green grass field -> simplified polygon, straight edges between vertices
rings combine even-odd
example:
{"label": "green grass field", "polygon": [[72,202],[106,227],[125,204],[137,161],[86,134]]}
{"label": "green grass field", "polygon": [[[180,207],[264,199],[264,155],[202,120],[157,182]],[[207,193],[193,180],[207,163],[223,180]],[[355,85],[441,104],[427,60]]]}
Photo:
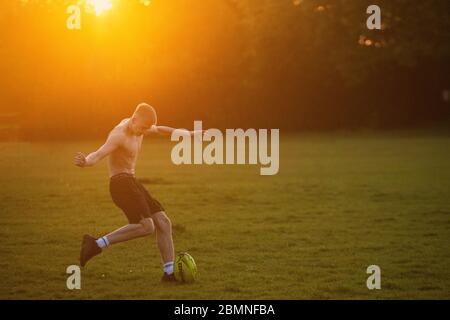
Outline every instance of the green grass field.
{"label": "green grass field", "polygon": [[[378,134],[327,134],[286,136],[281,133],[280,172],[275,176],[259,176],[259,166],[174,166],[169,159],[172,143],[159,140],[145,141],[136,172],[151,192],[165,207],[173,222],[176,251],[188,251],[195,257],[199,270],[198,281],[191,285],[163,285],[159,282],[162,271],[160,258],[153,236],[110,247],[82,270],[82,290],[66,289],[66,266],[78,263],[80,239],[84,233],[102,235],[126,223],[125,215],[110,200],[105,160],[94,168],[80,169],[71,164],[75,151],[92,152],[102,141],[53,143],[0,143],[0,200],[0,299],[337,299],[450,298],[450,136],[445,134],[404,132]],[[382,290],[368,290],[366,268],[373,264],[381,266]]]}

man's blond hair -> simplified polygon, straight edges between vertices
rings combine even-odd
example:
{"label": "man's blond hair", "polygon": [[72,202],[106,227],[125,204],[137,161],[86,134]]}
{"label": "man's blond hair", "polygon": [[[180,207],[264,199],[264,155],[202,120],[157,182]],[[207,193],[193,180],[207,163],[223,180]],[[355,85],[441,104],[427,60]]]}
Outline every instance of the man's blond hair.
{"label": "man's blond hair", "polygon": [[146,103],[140,103],[136,108],[133,115],[134,116],[142,117],[147,118],[151,118],[153,122],[153,124],[156,124],[157,122],[157,115],[155,109],[150,105]]}

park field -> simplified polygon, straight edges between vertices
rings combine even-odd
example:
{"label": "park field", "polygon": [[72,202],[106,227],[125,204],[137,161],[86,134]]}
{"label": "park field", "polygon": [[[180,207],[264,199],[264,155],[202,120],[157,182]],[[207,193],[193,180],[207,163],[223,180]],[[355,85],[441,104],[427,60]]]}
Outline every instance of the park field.
{"label": "park field", "polygon": [[[161,284],[162,266],[153,236],[113,246],[88,263],[81,273],[81,290],[66,289],[66,267],[77,263],[82,234],[102,235],[125,224],[125,216],[112,202],[109,195],[106,161],[85,170],[72,165],[72,157],[76,151],[89,152],[99,146],[102,141],[37,143],[0,142],[0,299],[404,299],[450,299],[450,135],[444,133],[420,132],[310,134],[286,135],[281,132],[279,173],[274,176],[259,176],[259,165],[173,165],[169,157],[173,142],[150,138],[145,142],[138,162],[137,175],[154,196],[163,204],[172,220],[176,251],[188,251],[196,260],[199,272],[197,282],[191,285]],[[377,264],[381,269],[381,290],[368,290],[366,268]]]}

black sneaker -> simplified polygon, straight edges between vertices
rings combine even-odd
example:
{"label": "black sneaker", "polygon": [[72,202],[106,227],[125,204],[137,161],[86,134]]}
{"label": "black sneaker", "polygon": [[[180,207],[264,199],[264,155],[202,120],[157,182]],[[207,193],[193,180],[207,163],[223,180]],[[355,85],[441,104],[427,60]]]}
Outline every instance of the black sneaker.
{"label": "black sneaker", "polygon": [[177,281],[174,275],[174,273],[169,274],[165,273],[164,273],[161,279],[161,282],[175,282]]}
{"label": "black sneaker", "polygon": [[95,238],[89,235],[84,235],[83,238],[80,255],[80,264],[83,268],[89,260],[93,257],[101,253],[102,249],[97,245],[96,240]]}

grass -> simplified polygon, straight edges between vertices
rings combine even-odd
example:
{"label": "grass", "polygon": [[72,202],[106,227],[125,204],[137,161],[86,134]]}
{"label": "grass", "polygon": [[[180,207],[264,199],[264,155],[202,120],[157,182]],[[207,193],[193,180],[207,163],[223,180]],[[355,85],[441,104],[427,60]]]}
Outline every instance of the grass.
{"label": "grass", "polygon": [[[191,285],[162,285],[159,281],[162,272],[160,259],[153,236],[110,247],[82,270],[82,289],[70,291],[66,287],[66,266],[77,263],[81,236],[85,233],[101,235],[126,223],[125,217],[110,199],[105,161],[93,168],[82,169],[72,166],[72,156],[77,151],[92,151],[101,141],[69,143],[1,143],[0,216],[0,299],[344,299],[392,299],[405,298],[450,299],[450,136],[441,134],[415,133],[364,134],[281,135],[280,172],[275,176],[259,176],[259,166],[240,165],[222,166],[174,166],[170,160],[171,143],[159,140],[145,141],[136,172],[152,193],[164,206],[173,223],[176,251],[189,251],[196,260],[199,270],[198,281]],[[366,268],[373,264],[381,266],[382,290],[368,290]]]}

